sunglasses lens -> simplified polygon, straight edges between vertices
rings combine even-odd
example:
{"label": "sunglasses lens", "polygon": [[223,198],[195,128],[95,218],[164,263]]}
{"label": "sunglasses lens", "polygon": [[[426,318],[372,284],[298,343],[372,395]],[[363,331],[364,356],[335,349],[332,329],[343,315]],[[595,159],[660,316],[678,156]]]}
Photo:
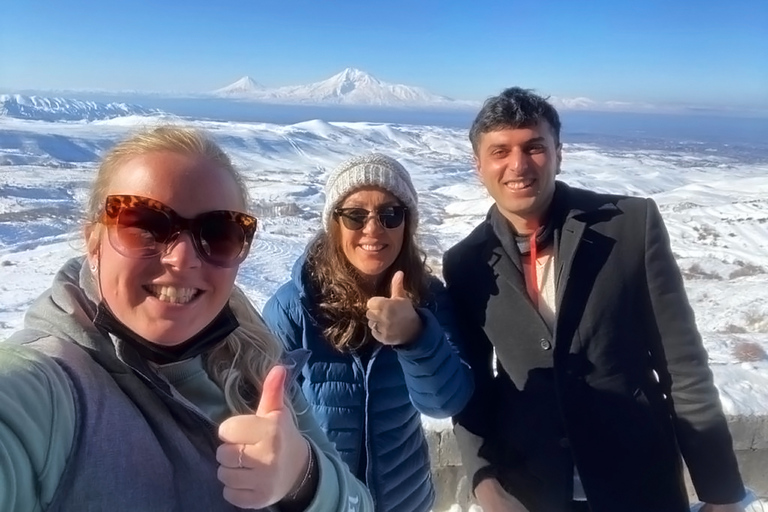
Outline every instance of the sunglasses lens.
{"label": "sunglasses lens", "polygon": [[[340,217],[343,224],[347,229],[355,231],[363,229],[367,222],[371,212],[365,209],[359,208],[340,209],[335,212]],[[387,229],[393,229],[399,227],[404,221],[406,208],[400,206],[395,206],[391,207],[387,207],[383,210],[376,213],[377,219],[382,226]]]}
{"label": "sunglasses lens", "polygon": [[379,214],[379,219],[381,223],[385,228],[389,229],[393,229],[399,227],[402,223],[404,219],[405,213],[405,209],[401,207],[394,207],[392,208],[388,208],[384,211]]}
{"label": "sunglasses lens", "polygon": [[139,196],[127,195],[107,196],[103,220],[107,228],[110,244],[123,256],[134,258],[147,258],[159,255],[168,249],[169,244],[174,244],[180,233],[187,232],[191,236],[197,255],[206,262],[219,267],[232,267],[242,262],[247,255],[256,229],[256,219],[246,214],[224,210],[205,213],[191,219],[182,218],[167,206],[157,201]]}
{"label": "sunglasses lens", "polygon": [[161,253],[162,245],[171,236],[171,221],[166,215],[159,211],[149,208],[139,206],[121,209],[114,223],[108,231],[111,243],[117,248],[121,249],[126,256],[135,257],[146,257]]}
{"label": "sunglasses lens", "polygon": [[241,262],[247,253],[245,250],[247,241],[245,233],[242,227],[226,213],[215,212],[198,219],[199,225],[195,242],[199,247],[202,256],[211,263],[218,266],[228,267]]}
{"label": "sunglasses lens", "polygon": [[340,213],[343,225],[348,229],[354,231],[362,229],[365,225],[368,218],[368,211],[364,209],[359,209],[355,208],[346,210]]}

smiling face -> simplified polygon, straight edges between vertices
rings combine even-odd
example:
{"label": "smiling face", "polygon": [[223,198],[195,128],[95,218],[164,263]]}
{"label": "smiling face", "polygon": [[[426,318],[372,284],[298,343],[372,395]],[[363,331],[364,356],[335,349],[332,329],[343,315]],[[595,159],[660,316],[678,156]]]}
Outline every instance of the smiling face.
{"label": "smiling face", "polygon": [[[189,232],[182,232],[163,254],[145,259],[124,257],[111,246],[103,229],[94,231],[102,235],[89,254],[90,263],[98,265],[98,276],[102,297],[116,318],[127,327],[149,341],[169,347],[184,342],[199,332],[214,319],[227,303],[233,287],[238,268],[221,268],[202,261],[196,252]],[[131,194],[155,199],[170,207],[183,217],[192,218],[202,213],[217,210],[243,210],[242,197],[237,184],[230,173],[205,157],[163,151],[130,158],[117,169],[108,187],[107,194]]]}
{"label": "smiling face", "polygon": [[483,184],[495,201],[500,211],[512,224],[519,234],[528,234],[538,228],[552,200],[555,188],[555,177],[559,173],[561,160],[561,146],[556,143],[552,129],[546,120],[540,119],[537,125],[529,127],[507,128],[483,133],[480,137],[475,157],[476,167]]}
{"label": "smiling face", "polygon": [[[400,253],[403,245],[406,220],[396,227],[391,229],[384,228],[378,220],[372,214],[367,220],[363,228],[359,230],[348,229],[341,220],[337,218],[341,248],[346,258],[355,268],[363,278],[374,284],[387,270],[395,261]],[[396,197],[387,191],[378,187],[364,187],[357,190],[348,196],[339,204],[339,208],[360,208],[372,211],[379,211],[387,207],[401,205]]]}

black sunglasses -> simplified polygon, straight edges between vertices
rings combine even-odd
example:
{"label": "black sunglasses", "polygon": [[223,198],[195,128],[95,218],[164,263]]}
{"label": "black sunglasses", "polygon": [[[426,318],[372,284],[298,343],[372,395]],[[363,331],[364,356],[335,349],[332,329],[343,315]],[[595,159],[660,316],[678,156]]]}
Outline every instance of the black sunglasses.
{"label": "black sunglasses", "polygon": [[255,232],[257,224],[257,218],[240,212],[225,210],[205,212],[191,219],[182,217],[169,207],[158,201],[146,197],[131,195],[109,195],[106,199],[105,209],[102,221],[107,227],[109,242],[116,251],[125,257],[136,258],[149,258],[162,254],[181,232],[186,231],[190,233],[197,254],[204,261],[215,266],[229,268],[240,264],[248,254]]}
{"label": "black sunglasses", "polygon": [[355,231],[363,229],[371,215],[377,219],[381,226],[387,229],[394,229],[398,227],[403,223],[407,209],[405,206],[387,206],[372,212],[363,208],[335,208],[334,215],[341,218],[342,223],[347,229]]}

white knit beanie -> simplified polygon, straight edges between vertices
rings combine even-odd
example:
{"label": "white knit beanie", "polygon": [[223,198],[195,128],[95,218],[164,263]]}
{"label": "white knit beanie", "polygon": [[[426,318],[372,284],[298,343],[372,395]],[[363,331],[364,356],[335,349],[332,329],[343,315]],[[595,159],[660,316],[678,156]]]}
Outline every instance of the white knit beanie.
{"label": "white knit beanie", "polygon": [[332,172],[325,186],[325,203],[323,213],[323,227],[327,231],[331,221],[334,210],[342,200],[355,190],[365,186],[378,186],[390,192],[408,208],[408,213],[414,232],[418,224],[418,197],[408,172],[401,164],[394,159],[385,155],[376,153],[353,158],[343,162]]}

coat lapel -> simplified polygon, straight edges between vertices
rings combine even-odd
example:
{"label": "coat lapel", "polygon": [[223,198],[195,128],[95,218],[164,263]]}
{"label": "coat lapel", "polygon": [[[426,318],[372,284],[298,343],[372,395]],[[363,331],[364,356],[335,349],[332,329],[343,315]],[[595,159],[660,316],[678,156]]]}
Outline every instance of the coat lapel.
{"label": "coat lapel", "polygon": [[488,259],[489,263],[495,272],[500,276],[517,292],[522,295],[527,296],[526,288],[521,268],[520,262],[514,262],[500,244],[490,248],[490,253]]}
{"label": "coat lapel", "polygon": [[568,210],[563,224],[561,237],[557,250],[557,291],[556,295],[557,317],[555,332],[557,354],[565,354],[580,351],[580,346],[571,347],[599,273],[603,270],[613,248],[615,240],[601,233],[596,225],[622,213],[613,203],[607,202],[595,203],[589,200],[591,195],[581,200],[573,197],[576,191],[568,191]]}
{"label": "coat lapel", "polygon": [[509,311],[525,312],[528,316],[528,321],[539,322],[544,330],[549,331],[548,327],[529,297],[524,279],[521,262],[517,253],[513,252],[517,259],[513,259],[489,226],[489,234],[486,259],[496,275],[502,278],[498,284],[507,283],[519,302],[509,304]]}
{"label": "coat lapel", "polygon": [[[597,196],[572,189],[563,183],[558,183],[556,195],[564,219],[556,243],[556,307],[557,315],[555,334],[557,352],[568,353],[572,342],[598,274],[607,260],[615,242],[593,228],[595,224],[606,221],[622,212],[612,203],[604,200],[596,201]],[[500,278],[499,283],[507,283],[521,301],[516,305],[510,303],[510,308],[524,305],[531,310],[530,319],[537,318],[542,325],[549,330],[528,296],[523,274],[521,260],[512,258],[510,252],[517,256],[516,250],[506,250],[489,221],[486,225],[486,245],[484,259]]]}
{"label": "coat lapel", "polygon": [[563,225],[562,232],[557,250],[556,259],[556,311],[560,311],[565,290],[570,276],[572,265],[586,228],[586,223],[575,216],[575,212],[569,212]]}

